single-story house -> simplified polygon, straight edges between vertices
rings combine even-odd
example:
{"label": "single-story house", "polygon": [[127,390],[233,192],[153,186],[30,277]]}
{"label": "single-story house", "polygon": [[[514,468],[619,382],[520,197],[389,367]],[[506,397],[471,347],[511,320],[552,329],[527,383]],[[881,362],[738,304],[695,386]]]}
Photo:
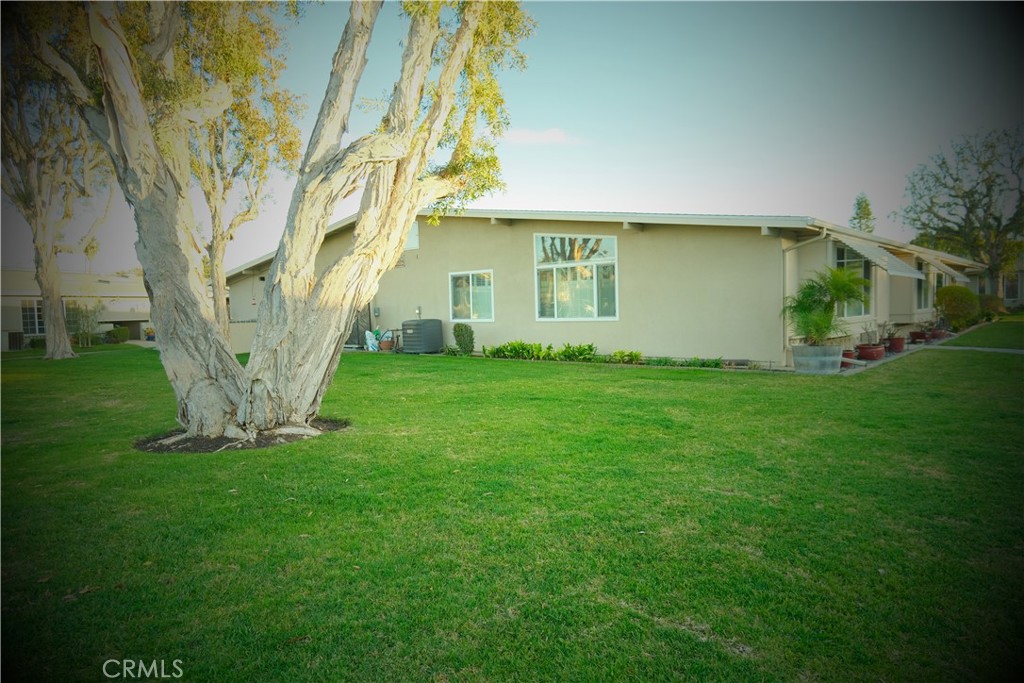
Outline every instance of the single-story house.
{"label": "single-story house", "polygon": [[[103,306],[98,318],[100,331],[117,326],[128,327],[130,339],[141,339],[150,318],[150,303],[143,282],[142,274],[138,270],[113,274],[98,274],[65,272],[61,274],[62,298],[70,332],[76,332],[76,316],[81,307],[92,308],[98,303]],[[46,327],[40,290],[35,278],[35,271],[30,269],[2,269],[0,285],[0,343],[3,351],[19,348],[25,340],[45,336]]]}
{"label": "single-story house", "polygon": [[[452,325],[458,321],[472,325],[478,349],[518,339],[552,345],[594,343],[600,353],[634,349],[648,356],[719,358],[753,361],[771,368],[791,364],[790,345],[796,343],[781,314],[784,298],[795,292],[800,281],[827,266],[840,265],[859,269],[871,283],[866,304],[847,305],[842,313],[851,337],[837,341],[851,345],[886,322],[908,329],[934,320],[933,296],[936,288],[950,282],[966,283],[981,263],[865,233],[804,216],[746,216],[491,210],[469,210],[443,217],[438,225],[429,224],[424,213],[413,226],[401,264],[382,278],[378,293],[349,341],[358,344],[363,329],[400,330],[409,319],[440,319],[446,344],[453,344]],[[273,253],[229,271],[232,346],[238,353],[250,349],[256,313]],[[350,247],[355,215],[331,225],[317,260],[322,269]]]}
{"label": "single-story house", "polygon": [[[1022,284],[1024,280],[1024,254],[1020,254],[1017,258],[1010,272],[1003,275],[1003,304],[1008,309],[1016,309],[1024,307],[1024,288]],[[980,295],[989,294],[997,294],[997,288],[993,288],[993,283],[988,270],[972,276],[969,287],[976,293]]]}

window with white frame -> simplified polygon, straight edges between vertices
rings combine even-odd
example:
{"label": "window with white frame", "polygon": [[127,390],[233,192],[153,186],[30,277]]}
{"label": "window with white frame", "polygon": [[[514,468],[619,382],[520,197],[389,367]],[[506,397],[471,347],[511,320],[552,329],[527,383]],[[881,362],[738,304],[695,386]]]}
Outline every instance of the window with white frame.
{"label": "window with white frame", "polygon": [[455,273],[449,274],[451,321],[455,321],[494,322],[493,275],[493,270],[486,270]]}
{"label": "window with white frame", "polygon": [[601,236],[535,234],[535,259],[537,279],[537,316],[539,320],[585,320],[616,319],[618,311],[617,278],[617,241],[615,237]]}
{"label": "window with white frame", "polygon": [[851,301],[838,304],[838,313],[840,317],[853,317],[870,315],[871,290],[873,283],[873,267],[870,261],[854,250],[847,247],[836,245],[836,267],[851,270],[869,282],[862,289],[864,296],[864,301]]}
{"label": "window with white frame", "polygon": [[22,330],[25,335],[41,335],[45,334],[45,325],[44,320],[43,307],[41,299],[33,300],[21,300],[22,326]]}
{"label": "window with white frame", "polygon": [[919,310],[927,309],[932,307],[932,294],[931,269],[923,262],[919,261],[917,265],[917,270],[924,275],[925,278],[916,280],[916,308]]}

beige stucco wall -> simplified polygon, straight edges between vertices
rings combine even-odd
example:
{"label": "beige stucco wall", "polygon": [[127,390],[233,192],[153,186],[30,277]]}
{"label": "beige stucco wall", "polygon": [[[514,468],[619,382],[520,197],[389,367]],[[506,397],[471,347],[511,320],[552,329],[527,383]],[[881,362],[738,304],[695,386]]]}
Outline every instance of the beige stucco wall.
{"label": "beige stucco wall", "polygon": [[[420,248],[406,252],[404,265],[385,275],[373,305],[382,313],[378,323],[382,329],[400,327],[401,322],[414,317],[419,306],[423,318],[440,318],[447,343],[454,343],[449,305],[449,274],[457,272],[493,270],[495,322],[472,322],[477,345],[491,346],[516,339],[545,344],[595,343],[600,354],[621,350],[638,350],[649,356],[740,358],[778,363],[783,359],[780,310],[782,289],[781,246],[777,239],[761,236],[758,228],[647,226],[643,231],[623,230],[621,224],[517,220],[511,225],[493,225],[484,218],[445,219],[439,227],[420,222]],[[535,233],[608,236],[617,238],[618,320],[556,321],[537,319],[534,255]]]}

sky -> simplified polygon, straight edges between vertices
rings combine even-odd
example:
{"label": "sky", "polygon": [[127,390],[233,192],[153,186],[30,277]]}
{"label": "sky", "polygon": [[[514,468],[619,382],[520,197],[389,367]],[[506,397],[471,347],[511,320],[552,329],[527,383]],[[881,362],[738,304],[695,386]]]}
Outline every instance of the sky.
{"label": "sky", "polygon": [[[471,208],[810,216],[846,226],[857,194],[865,191],[878,221],[876,234],[907,241],[915,234],[889,215],[901,208],[908,174],[961,137],[1024,123],[1024,64],[1010,12],[1014,4],[839,2],[534,2],[524,3],[538,27],[524,46],[529,68],[502,77],[512,127],[497,145],[507,189],[478,201]],[[347,18],[347,3],[329,1],[306,9],[304,18],[287,28],[285,87],[304,95],[308,108],[299,125],[308,140],[328,79],[331,60]],[[385,98],[397,74],[406,24],[395,2],[386,2],[376,26],[359,97]],[[225,257],[229,269],[277,249],[295,180],[278,175],[259,220],[242,229]],[[100,232],[101,249],[91,269],[106,273],[134,266],[134,221],[121,200]],[[4,267],[32,267],[27,227],[5,199],[2,220]],[[351,138],[369,131],[380,115],[357,111],[352,120]],[[86,270],[83,256],[67,255],[60,262],[66,270]],[[93,214],[83,210],[67,236],[86,230]],[[352,197],[335,210],[335,219],[354,213],[359,200]]]}

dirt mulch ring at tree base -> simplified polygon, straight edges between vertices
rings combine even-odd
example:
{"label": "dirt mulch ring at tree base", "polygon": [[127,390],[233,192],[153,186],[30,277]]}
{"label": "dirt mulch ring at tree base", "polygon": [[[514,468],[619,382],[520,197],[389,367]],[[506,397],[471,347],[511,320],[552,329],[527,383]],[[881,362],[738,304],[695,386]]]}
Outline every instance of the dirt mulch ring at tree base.
{"label": "dirt mulch ring at tree base", "polygon": [[[180,429],[165,434],[138,440],[135,444],[136,449],[143,452],[160,453],[209,453],[230,450],[257,449],[313,438],[304,434],[260,433],[252,440],[239,440],[224,436],[220,437],[194,437],[175,440],[172,438],[184,434],[186,430]],[[311,422],[310,426],[324,433],[342,430],[350,426],[350,421],[342,419],[316,418]]]}

